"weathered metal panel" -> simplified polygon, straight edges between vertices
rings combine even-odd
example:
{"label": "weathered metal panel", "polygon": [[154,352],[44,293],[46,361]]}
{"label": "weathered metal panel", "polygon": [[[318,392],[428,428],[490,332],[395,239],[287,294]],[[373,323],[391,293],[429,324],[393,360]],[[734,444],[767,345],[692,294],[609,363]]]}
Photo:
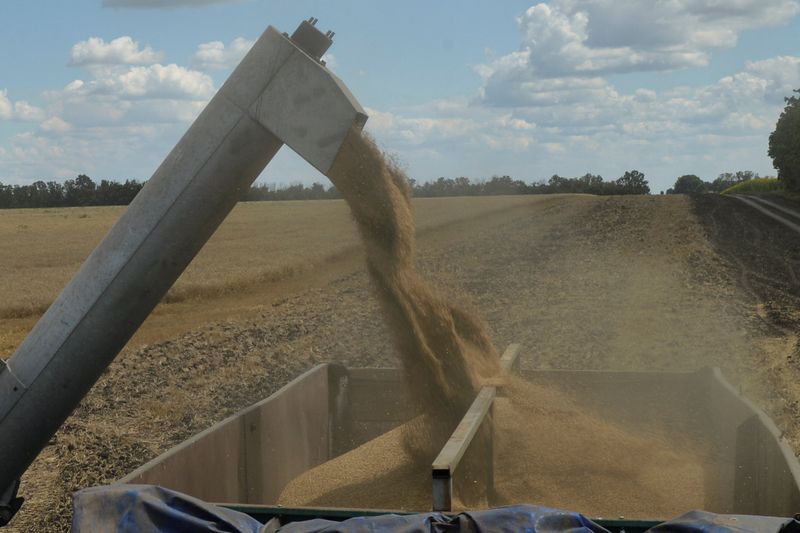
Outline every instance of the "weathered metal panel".
{"label": "weathered metal panel", "polygon": [[[594,411],[644,433],[652,425],[668,428],[676,434],[708,443],[709,449],[705,468],[706,476],[704,509],[719,513],[744,513],[792,515],[800,508],[800,503],[778,504],[782,501],[800,502],[800,491],[795,480],[800,480],[800,466],[792,451],[768,416],[727,382],[719,369],[708,368],[695,372],[627,372],[548,370],[522,371],[523,375],[531,381],[571,392]],[[767,490],[768,498],[754,498],[753,488],[742,482],[741,469],[761,472],[762,478],[769,473],[769,481],[759,486],[780,487],[781,498],[766,489],[760,490],[760,494]],[[747,421],[751,421],[745,428],[741,425]],[[744,466],[745,456],[750,463]]]}
{"label": "weathered metal panel", "polygon": [[224,501],[229,502],[244,501],[246,494],[246,483],[244,457],[244,434],[241,419],[235,416],[223,421],[196,435],[136,470],[121,480],[120,483],[147,484],[155,484],[183,492],[208,501]]}
{"label": "weathered metal panel", "polygon": [[275,503],[287,483],[307,470],[324,462],[329,459],[329,418],[327,365],[317,371],[307,374],[305,379],[283,389],[263,402],[258,409],[251,412],[246,419],[246,452],[248,491],[247,503]]}
{"label": "weathered metal panel", "polygon": [[367,115],[343,83],[318,62],[311,60],[303,51],[296,49],[288,57],[281,66],[279,71],[270,81],[263,92],[249,109],[249,114],[325,175],[338,154],[346,133],[353,125],[361,127],[366,123]]}
{"label": "weathered metal panel", "polygon": [[[729,512],[732,500],[732,472],[733,458],[728,456],[710,430],[711,414],[708,395],[709,381],[705,373],[690,372],[594,371],[539,370],[521,372],[530,381],[571,393],[589,411],[616,422],[634,432],[660,434],[666,431],[676,436],[676,443],[686,439],[687,445],[704,446],[708,443],[712,447],[704,454],[712,460],[706,461],[705,470],[706,475],[704,508],[717,512]],[[731,479],[724,480],[725,475]]]}
{"label": "weathered metal panel", "polygon": [[357,369],[349,369],[349,384],[348,388],[349,398],[351,431],[349,435],[350,448],[355,447],[388,431],[411,419],[416,414],[415,409],[408,396],[407,388],[403,380],[402,370],[397,369],[375,368]]}
{"label": "weathered metal panel", "polygon": [[286,483],[303,472],[329,459],[328,365],[318,365],[294,380],[268,398],[222,421],[175,447],[123,478],[120,482],[156,484],[210,501],[236,503],[274,503]]}
{"label": "weathered metal panel", "polygon": [[[124,480],[128,482],[158,483],[211,500],[233,502],[268,503],[274,501],[285,483],[309,468],[381,434],[410,419],[414,414],[399,369],[348,369],[334,365],[321,365],[294,381],[273,396],[223,422],[170,451],[140,470],[152,470],[151,477]],[[689,439],[710,440],[709,463],[706,468],[707,509],[717,512],[749,512],[787,515],[800,507],[798,462],[769,418],[725,381],[717,370],[678,373],[567,371],[522,371],[526,379],[572,392],[589,409],[643,433],[651,428],[666,429]],[[216,486],[222,492],[239,496],[219,496],[205,486]],[[439,488],[452,487],[452,483],[439,482]],[[237,448],[241,451],[237,460],[231,459]],[[180,449],[186,457],[175,457]]]}
{"label": "weathered metal panel", "polygon": [[737,510],[744,513],[780,516],[788,515],[800,508],[796,483],[784,458],[779,444],[756,414],[739,426],[739,437],[737,441],[735,494]]}
{"label": "weathered metal panel", "polygon": [[711,470],[712,482],[725,492],[725,500],[715,503],[723,507],[722,512],[748,513],[781,516],[792,515],[800,510],[800,465],[794,453],[773,422],[762,410],[733,387],[718,369],[707,369],[697,375],[702,379],[709,411],[709,434],[717,437],[715,452],[719,467]]}
{"label": "weathered metal panel", "polygon": [[335,364],[328,364],[328,378],[329,428],[328,432],[329,438],[329,457],[335,457],[352,449],[353,420],[351,414],[351,380],[350,373],[345,367]]}
{"label": "weathered metal panel", "polygon": [[732,510],[739,513],[779,516],[792,516],[800,510],[800,465],[792,449],[772,420],[755,404],[740,394],[729,384],[718,369],[709,372],[711,390],[717,392],[712,400],[714,418],[718,420],[715,429],[720,432],[720,438],[729,439],[723,448],[732,457],[733,469],[724,481],[729,481],[732,492]]}
{"label": "weathered metal panel", "polygon": [[[748,435],[739,433],[740,426],[755,413],[741,395],[727,383],[718,371],[708,368],[697,373],[696,380],[698,389],[703,391],[702,401],[708,411],[707,422],[707,433],[713,441],[714,455],[707,469],[707,485],[717,487],[707,503],[709,510],[728,513],[746,512],[738,500],[737,494],[746,488],[737,486],[737,446],[743,445]],[[744,439],[738,444],[739,439]],[[743,492],[740,498],[744,498]]]}

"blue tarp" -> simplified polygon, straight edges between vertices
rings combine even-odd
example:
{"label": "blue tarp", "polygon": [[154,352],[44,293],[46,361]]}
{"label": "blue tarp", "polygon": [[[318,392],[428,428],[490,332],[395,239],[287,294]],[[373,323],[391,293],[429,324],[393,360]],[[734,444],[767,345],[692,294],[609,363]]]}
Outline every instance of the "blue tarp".
{"label": "blue tarp", "polygon": [[[603,533],[607,530],[578,513],[528,505],[511,506],[450,516],[434,513],[353,518],[340,522],[318,519],[279,525],[276,520],[263,524],[245,514],[210,504],[172,490],[150,485],[113,485],[86,489],[75,493],[73,501],[73,532],[78,533],[176,533],[180,532],[239,533],[481,533],[509,532],[544,533]],[[714,532],[800,533],[800,524],[795,519],[738,515],[722,515],[698,511],[693,511],[675,519],[650,529],[653,533],[677,532],[686,533]]]}

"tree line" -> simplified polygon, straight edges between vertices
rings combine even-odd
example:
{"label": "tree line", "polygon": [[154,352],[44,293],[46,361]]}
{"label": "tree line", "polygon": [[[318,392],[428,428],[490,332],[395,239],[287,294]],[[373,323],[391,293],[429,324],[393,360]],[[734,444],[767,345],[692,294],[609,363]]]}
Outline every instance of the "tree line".
{"label": "tree line", "polygon": [[51,181],[37,181],[29,185],[5,185],[0,181],[0,208],[37,208],[118,205],[125,205],[129,204],[142,187],[143,183],[133,180],[127,180],[122,183],[103,179],[98,185],[88,176],[81,174],[77,178],[67,180],[62,183]]}
{"label": "tree line", "polygon": [[602,195],[649,194],[650,189],[644,173],[632,169],[616,180],[604,181],[602,176],[588,173],[580,177],[571,178],[554,175],[547,180],[529,183],[507,176],[495,176],[487,181],[483,180],[473,181],[466,177],[450,178],[441,177],[434,181],[418,184],[414,180],[410,180],[414,196],[419,197],[502,195],[570,193],[582,193]]}
{"label": "tree line", "polygon": [[746,182],[760,177],[758,173],[749,170],[745,171],[727,172],[721,174],[712,181],[705,181],[701,178],[693,174],[683,175],[678,177],[673,187],[667,190],[667,194],[691,194],[714,193],[720,193],[729,188],[740,183]]}
{"label": "tree line", "polygon": [[[650,190],[644,174],[636,170],[626,172],[616,180],[605,181],[601,176],[588,173],[580,177],[570,178],[554,175],[549,180],[529,183],[507,176],[495,176],[488,180],[472,180],[465,177],[449,178],[441,177],[432,182],[418,183],[412,179],[408,180],[415,197],[423,197],[502,195],[568,193],[583,193],[603,195],[620,194],[649,194]],[[130,203],[145,183],[134,180],[127,180],[122,183],[103,179],[98,184],[82,173],[76,178],[60,183],[53,181],[37,181],[29,185],[5,185],[0,181],[0,208],[33,208],[126,205]],[[307,200],[341,198],[339,191],[333,186],[314,183],[309,186],[298,184],[279,187],[272,184],[254,184],[245,195],[243,201]]]}

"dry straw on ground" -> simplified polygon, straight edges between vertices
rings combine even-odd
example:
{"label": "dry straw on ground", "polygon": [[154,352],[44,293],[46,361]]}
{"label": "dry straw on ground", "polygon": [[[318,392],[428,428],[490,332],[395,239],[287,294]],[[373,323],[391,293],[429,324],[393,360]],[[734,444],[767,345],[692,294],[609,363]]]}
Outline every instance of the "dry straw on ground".
{"label": "dry straw on ground", "polygon": [[[258,292],[268,295],[275,293],[274,286],[316,271],[323,271],[351,256],[360,257],[358,235],[350,220],[347,204],[340,200],[265,202],[240,203],[180,278],[156,312],[170,313],[170,329],[161,334],[149,335],[146,342],[155,342],[184,332],[213,320],[228,319],[245,296]],[[78,208],[0,210],[0,359],[9,356],[123,211],[125,207],[88,207]],[[413,203],[420,233],[438,233],[445,227],[537,202],[540,198],[516,197],[415,199]],[[209,317],[209,308],[217,308],[221,311]]]}

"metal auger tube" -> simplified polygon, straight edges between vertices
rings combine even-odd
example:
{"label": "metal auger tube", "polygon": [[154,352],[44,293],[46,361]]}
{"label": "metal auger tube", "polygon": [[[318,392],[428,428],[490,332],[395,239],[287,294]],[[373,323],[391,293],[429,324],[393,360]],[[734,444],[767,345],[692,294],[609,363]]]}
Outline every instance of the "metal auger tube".
{"label": "metal auger tube", "polygon": [[331,42],[330,35],[318,31],[312,19],[303,22],[291,38],[269,27],[152,176],[152,177],[5,365],[0,360],[0,494],[11,494],[15,483],[108,366],[284,143],[326,174],[350,128],[363,126],[367,116],[345,86],[319,60]]}

